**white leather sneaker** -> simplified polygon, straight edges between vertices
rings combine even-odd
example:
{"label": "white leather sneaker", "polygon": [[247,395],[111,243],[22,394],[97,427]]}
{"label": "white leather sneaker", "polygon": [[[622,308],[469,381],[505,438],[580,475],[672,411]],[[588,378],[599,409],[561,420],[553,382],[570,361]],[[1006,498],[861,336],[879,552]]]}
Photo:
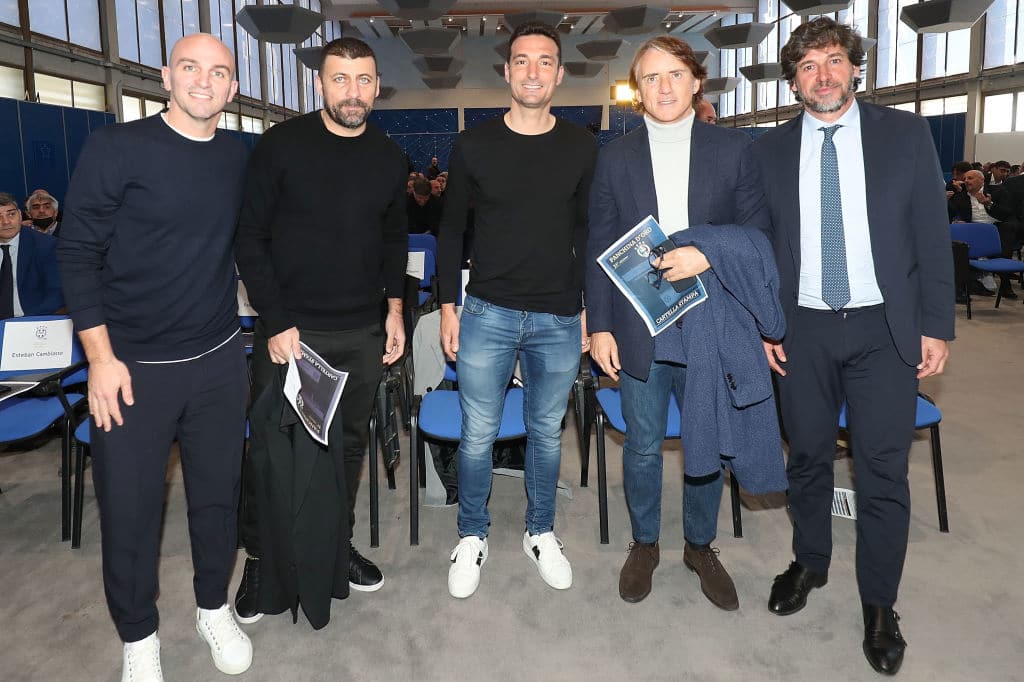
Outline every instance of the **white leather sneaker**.
{"label": "white leather sneaker", "polygon": [[160,640],[155,632],[141,641],[124,644],[123,653],[122,682],[163,682],[162,670],[160,660]]}
{"label": "white leather sneaker", "polygon": [[215,610],[197,609],[196,622],[196,630],[209,646],[215,667],[224,674],[235,675],[245,672],[251,666],[253,651],[251,640],[239,627],[228,604]]}
{"label": "white leather sneaker", "polygon": [[448,576],[448,588],[451,595],[456,598],[467,598],[475,592],[480,582],[481,567],[488,557],[488,550],[487,539],[474,536],[467,536],[462,538],[456,547],[452,551],[450,559],[452,563]]}
{"label": "white leather sneaker", "polygon": [[523,550],[536,564],[542,578],[548,585],[556,589],[569,589],[572,584],[572,572],[570,563],[563,553],[561,541],[551,531],[537,535],[530,535],[527,530],[523,538]]}

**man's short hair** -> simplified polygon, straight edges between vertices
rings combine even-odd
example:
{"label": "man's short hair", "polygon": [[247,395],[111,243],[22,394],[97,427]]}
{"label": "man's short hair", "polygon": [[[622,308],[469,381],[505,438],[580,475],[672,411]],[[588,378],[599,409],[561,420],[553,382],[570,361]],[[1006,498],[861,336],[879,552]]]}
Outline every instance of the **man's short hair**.
{"label": "man's short hair", "polygon": [[28,210],[30,204],[33,200],[42,199],[49,203],[53,211],[57,211],[59,207],[59,203],[56,198],[55,198],[47,192],[43,191],[36,191],[25,200],[25,209]]}
{"label": "man's short hair", "polygon": [[641,114],[644,110],[643,105],[636,96],[639,90],[639,75],[637,71],[640,62],[646,53],[654,49],[672,56],[685,63],[694,78],[700,81],[700,87],[693,97],[692,107],[696,110],[703,98],[704,85],[707,75],[707,70],[697,58],[693,50],[687,43],[676,37],[667,35],[661,35],[646,41],[638,48],[630,66],[629,77],[629,85],[634,94],[632,104],[635,111]]}
{"label": "man's short hair", "polygon": [[[834,45],[840,46],[846,53],[848,60],[855,66],[863,66],[865,55],[861,37],[854,28],[840,23],[828,17],[822,17],[803,24],[794,29],[780,53],[780,60],[785,80],[792,84],[796,77],[797,66],[810,50],[821,49]],[[862,77],[855,77],[854,82],[854,91],[859,85]]]}
{"label": "man's short hair", "polygon": [[16,199],[13,194],[6,192],[0,192],[0,206],[4,206],[13,205],[18,208],[18,203]]}
{"label": "man's short hair", "polygon": [[537,21],[532,21],[521,24],[513,30],[512,34],[508,42],[508,46],[505,57],[506,64],[510,64],[512,52],[512,46],[517,39],[531,35],[540,35],[549,38],[555,43],[557,50],[556,63],[561,64],[561,43],[559,34],[557,30],[551,26],[545,23]]}
{"label": "man's short hair", "polygon": [[318,71],[322,72],[328,56],[336,56],[347,59],[372,58],[375,64],[375,69],[377,61],[375,54],[371,47],[363,41],[352,37],[344,37],[330,41],[321,50],[320,62]]}
{"label": "man's short hair", "polygon": [[961,161],[954,164],[952,168],[953,174],[962,174],[968,171],[973,169],[972,163],[967,161]]}
{"label": "man's short hair", "polygon": [[432,187],[430,181],[421,178],[414,181],[413,186],[413,193],[419,196],[429,196],[432,192]]}
{"label": "man's short hair", "polygon": [[990,169],[995,168],[1003,168],[1008,170],[1011,168],[1011,164],[1005,160],[1001,160],[994,162],[990,165]]}

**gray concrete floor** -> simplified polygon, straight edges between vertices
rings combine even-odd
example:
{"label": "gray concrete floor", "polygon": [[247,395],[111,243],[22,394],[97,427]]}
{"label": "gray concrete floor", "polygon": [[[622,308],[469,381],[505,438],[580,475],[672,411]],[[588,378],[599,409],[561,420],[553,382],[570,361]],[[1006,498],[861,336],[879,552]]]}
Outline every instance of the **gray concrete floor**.
{"label": "gray concrete floor", "polygon": [[[611,545],[598,544],[596,488],[578,488],[579,458],[573,430],[565,431],[562,477],[573,484],[573,500],[560,496],[556,527],[574,567],[575,585],[565,593],[547,589],[520,548],[524,494],[520,480],[496,476],[491,505],[493,517],[490,553],[478,594],[466,601],[451,600],[446,591],[447,558],[456,538],[454,509],[421,509],[421,546],[408,546],[408,496],[402,467],[397,491],[382,490],[381,548],[369,550],[367,518],[359,519],[356,542],[387,574],[383,590],[334,602],[331,625],[319,632],[283,614],[246,627],[255,644],[255,658],[246,680],[740,680],[876,680],[861,654],[861,619],[853,571],[854,524],[846,519],[834,520],[834,559],[828,587],[814,592],[806,609],[785,619],[771,615],[765,606],[772,578],[790,562],[790,522],[778,499],[747,499],[744,539],[732,538],[728,504],[722,503],[718,547],[737,585],[742,607],[732,614],[715,609],[701,595],[696,578],[682,565],[681,468],[678,445],[667,447],[661,561],[652,595],[641,604],[626,604],[617,597],[617,577],[630,537],[622,486],[618,436],[609,436]],[[913,511],[909,553],[898,608],[909,645],[902,680],[1024,680],[1024,591],[1021,584],[1024,465],[1020,435],[1024,305],[1010,300],[994,311],[991,299],[975,299],[974,319],[968,322],[958,305],[958,336],[946,374],[923,383],[943,411],[942,436],[951,533],[938,532],[928,438],[915,440],[910,465]],[[0,452],[0,680],[116,680],[120,673],[121,648],[107,611],[101,583],[98,518],[90,480],[87,487],[82,550],[59,541],[58,448],[55,440],[31,452]],[[161,567],[163,664],[167,680],[220,679],[194,630],[191,571],[180,468],[172,461]],[[849,460],[837,462],[837,486],[850,482]],[[240,560],[231,586],[232,596],[239,579]]]}

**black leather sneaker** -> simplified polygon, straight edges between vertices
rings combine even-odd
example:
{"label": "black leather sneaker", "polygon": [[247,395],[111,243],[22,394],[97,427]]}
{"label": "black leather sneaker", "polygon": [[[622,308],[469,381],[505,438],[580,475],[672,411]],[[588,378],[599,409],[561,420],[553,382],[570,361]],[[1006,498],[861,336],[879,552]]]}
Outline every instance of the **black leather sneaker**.
{"label": "black leather sneaker", "polygon": [[374,592],[380,589],[384,583],[384,578],[378,567],[359,553],[354,547],[350,545],[349,583],[351,589],[363,592]]}
{"label": "black leather sneaker", "polygon": [[258,596],[260,580],[260,569],[259,560],[248,556],[245,562],[242,579],[235,597],[235,612],[237,620],[241,623],[246,624],[255,623],[264,616],[258,609]]}

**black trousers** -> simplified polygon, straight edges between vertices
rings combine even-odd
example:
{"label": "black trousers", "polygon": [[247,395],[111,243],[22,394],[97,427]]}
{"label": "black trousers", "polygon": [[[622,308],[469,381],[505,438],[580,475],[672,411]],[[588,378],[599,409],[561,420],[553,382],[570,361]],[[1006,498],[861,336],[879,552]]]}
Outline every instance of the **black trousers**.
{"label": "black trousers", "polygon": [[158,630],[158,566],[168,458],[173,441],[178,439],[187,502],[196,602],[201,608],[216,609],[226,603],[228,585],[237,550],[236,528],[240,465],[243,447],[248,380],[241,338],[237,337],[209,355],[186,362],[166,364],[129,363],[135,402],[133,406],[121,405],[124,426],[113,426],[108,434],[92,425],[90,437],[94,479],[101,520],[104,585],[109,609],[120,637],[125,643],[141,640]]}
{"label": "black trousers", "polygon": [[[344,462],[348,496],[350,527],[355,525],[355,503],[363,466],[368,436],[368,423],[377,387],[381,377],[384,335],[380,324],[365,328],[340,331],[299,330],[300,339],[334,367],[350,373],[339,405],[344,452]],[[255,477],[245,476],[243,510],[238,522],[241,541],[250,556],[259,557],[259,512],[256,493],[249,484]],[[265,329],[261,321],[257,320],[254,331],[253,350],[253,378],[252,395],[255,399],[271,381],[274,373],[283,366],[270,362]]]}
{"label": "black trousers", "polygon": [[856,573],[862,602],[885,607],[895,604],[905,558],[909,532],[910,500],[907,477],[908,453],[913,437],[918,383],[915,368],[904,363],[892,342],[882,305],[867,308],[836,312],[799,308],[788,322],[786,375],[778,380],[782,416],[790,447],[787,471],[789,482],[788,500],[794,526],[793,549],[797,561],[807,569],[826,575],[831,561],[832,535],[831,507],[834,483],[833,466],[838,419],[842,403],[846,401],[856,486],[857,516]]}

